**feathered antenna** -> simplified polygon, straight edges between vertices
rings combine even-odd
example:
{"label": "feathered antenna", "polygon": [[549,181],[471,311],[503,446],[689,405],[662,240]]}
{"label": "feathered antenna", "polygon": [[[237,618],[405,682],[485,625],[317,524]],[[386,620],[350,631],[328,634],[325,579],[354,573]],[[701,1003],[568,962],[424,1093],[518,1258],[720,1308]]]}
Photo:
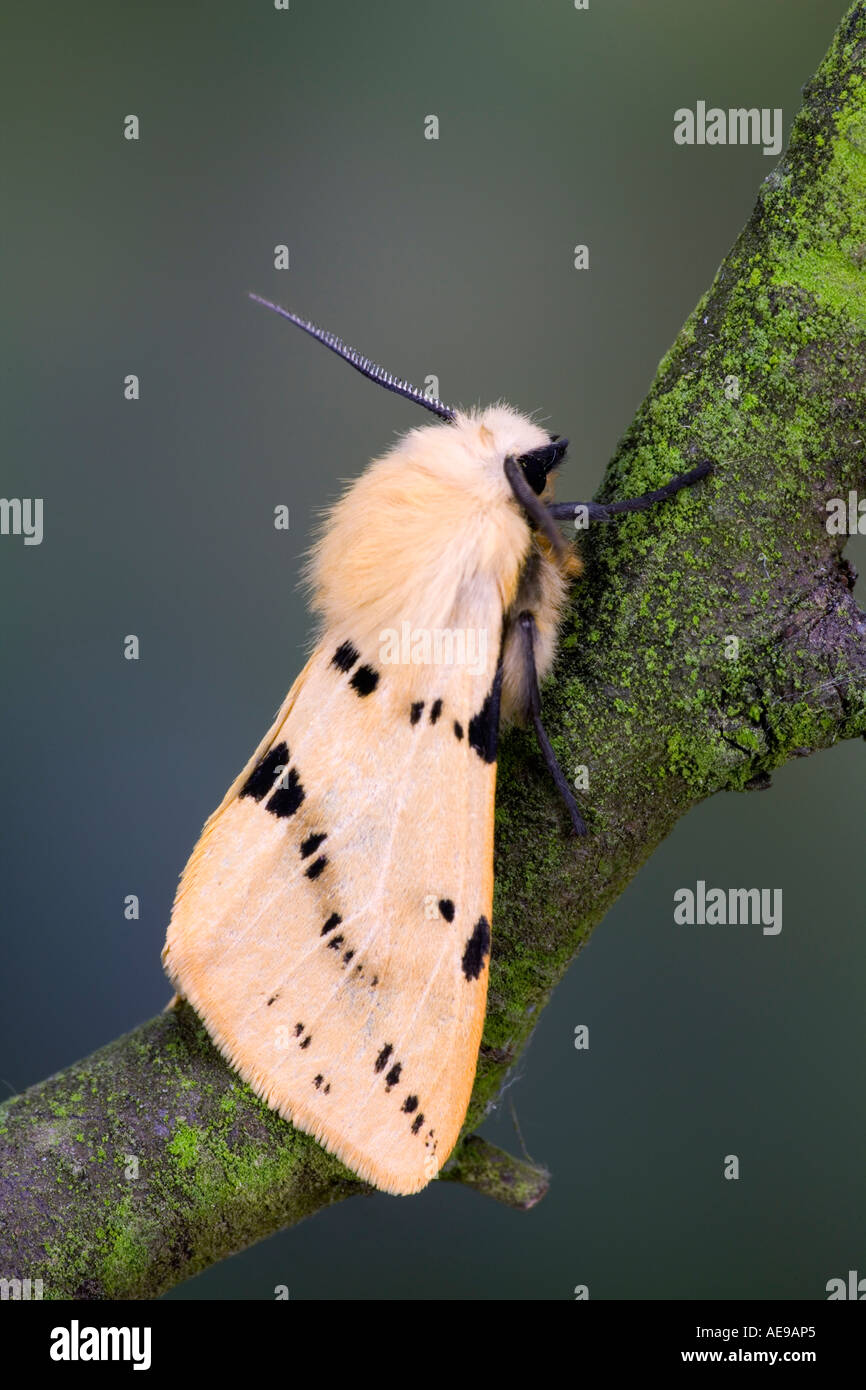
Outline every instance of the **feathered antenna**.
{"label": "feathered antenna", "polygon": [[330,349],[366,377],[387,389],[422,406],[443,420],[451,422],[455,417],[455,411],[436,398],[427,395],[407,381],[395,377],[373,361],[347,345],[335,334],[322,329],[292,312],[250,291],[249,298],[284,317]]}

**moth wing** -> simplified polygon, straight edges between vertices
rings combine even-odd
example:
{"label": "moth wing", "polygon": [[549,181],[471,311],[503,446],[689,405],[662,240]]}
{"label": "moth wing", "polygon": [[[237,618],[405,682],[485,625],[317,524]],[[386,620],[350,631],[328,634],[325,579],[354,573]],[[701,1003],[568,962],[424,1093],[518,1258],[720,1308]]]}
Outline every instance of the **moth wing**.
{"label": "moth wing", "polygon": [[470,1098],[485,1012],[493,883],[493,831],[498,715],[490,672],[475,675],[466,666],[406,667],[367,665],[348,641],[327,638],[295,682],[268,735],[207,824],[181,879],[162,959],[171,980],[196,1009],[222,1053],[264,1100],[375,1186],[394,1193],[414,1193],[435,1176],[456,1142]]}

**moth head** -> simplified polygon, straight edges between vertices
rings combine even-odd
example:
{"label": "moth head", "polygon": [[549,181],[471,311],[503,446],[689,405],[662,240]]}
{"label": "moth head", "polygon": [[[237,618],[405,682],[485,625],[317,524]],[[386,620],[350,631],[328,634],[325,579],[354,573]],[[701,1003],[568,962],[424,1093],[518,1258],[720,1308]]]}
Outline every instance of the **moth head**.
{"label": "moth head", "polygon": [[[531,531],[542,533],[564,565],[570,553],[548,511],[549,486],[552,473],[564,459],[569,440],[549,433],[529,417],[520,414],[507,405],[501,404],[487,408],[477,419],[477,430],[482,450],[486,453],[486,463],[495,476],[498,495],[507,501],[509,508],[518,510]],[[455,422],[458,428],[472,422],[472,418],[458,416]]]}
{"label": "moth head", "polygon": [[505,477],[506,459],[514,460],[534,495],[541,496],[548,486],[553,472],[564,458],[569,441],[553,435],[531,418],[502,401],[480,410],[455,414],[454,426],[465,442],[465,447],[475,461],[480,463],[503,497],[511,498],[512,491]]}
{"label": "moth head", "polygon": [[549,475],[564,459],[569,443],[568,439],[552,433],[547,444],[528,451],[518,457],[517,461],[529,485],[537,496],[541,496],[547,486]]}

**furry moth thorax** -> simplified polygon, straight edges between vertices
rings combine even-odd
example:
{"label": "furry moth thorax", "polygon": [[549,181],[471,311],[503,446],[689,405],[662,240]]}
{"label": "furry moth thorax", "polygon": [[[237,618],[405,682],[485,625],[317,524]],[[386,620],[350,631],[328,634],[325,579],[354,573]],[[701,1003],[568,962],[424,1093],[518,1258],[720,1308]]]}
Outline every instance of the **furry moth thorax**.
{"label": "furry moth thorax", "polygon": [[[536,664],[539,679],[548,673],[555,657],[557,633],[569,579],[580,572],[580,562],[570,550],[560,557],[518,504],[504,472],[505,458],[532,458],[554,443],[546,430],[505,403],[455,414],[452,421],[415,427],[366,468],[327,515],[308,567],[312,603],[324,630],[347,631],[363,650],[377,650],[384,632],[401,631],[407,622],[410,632],[464,632],[477,622],[477,614],[495,608],[505,618],[501,634],[503,671],[502,718],[525,717],[530,703],[516,622],[521,612],[530,611],[537,627]],[[429,675],[416,664],[398,670],[409,686],[429,683]],[[542,502],[551,498],[551,472],[543,479]],[[491,673],[500,652],[490,652]]]}

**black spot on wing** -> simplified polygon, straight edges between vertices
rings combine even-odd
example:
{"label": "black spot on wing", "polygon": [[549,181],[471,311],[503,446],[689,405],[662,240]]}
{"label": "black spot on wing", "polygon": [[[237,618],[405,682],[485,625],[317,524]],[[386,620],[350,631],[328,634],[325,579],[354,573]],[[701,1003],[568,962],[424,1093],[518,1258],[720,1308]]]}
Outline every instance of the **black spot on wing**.
{"label": "black spot on wing", "polygon": [[311,1035],[307,1035],[307,1036],[300,1044],[301,1049],[305,1049],[308,1048],[311,1042]]}
{"label": "black spot on wing", "polygon": [[410,723],[414,726],[420,721],[424,707],[424,701],[413,702],[410,711]]}
{"label": "black spot on wing", "polygon": [[286,784],[278,787],[266,804],[266,810],[279,818],[285,818],[295,814],[305,798],[305,792],[296,770],[292,767],[289,771]]}
{"label": "black spot on wing", "polygon": [[267,1006],[271,1006],[279,996],[279,991],[271,996],[267,1001]]}
{"label": "black spot on wing", "polygon": [[441,915],[449,923],[453,921],[455,913],[455,906],[452,900],[448,899],[441,899],[438,904]]}
{"label": "black spot on wing", "polygon": [[344,943],[344,938],[342,934],[340,934],[330,939],[328,943],[328,948],[338,951]]}
{"label": "black spot on wing", "polygon": [[430,723],[435,725],[442,712],[443,703],[441,699],[437,697],[432,706],[430,712]]}
{"label": "black spot on wing", "polygon": [[367,696],[375,690],[379,681],[379,673],[369,666],[364,664],[357,671],[349,683],[360,697]]}
{"label": "black spot on wing", "polygon": [[376,1059],[374,1068],[377,1073],[383,1071],[389,1059],[393,1052],[393,1045],[387,1043],[381,1050]]}
{"label": "black spot on wing", "polygon": [[503,670],[501,661],[497,668],[491,688],[484,700],[481,710],[472,717],[469,724],[469,743],[485,762],[491,763],[496,760],[500,719],[500,704]]}
{"label": "black spot on wing", "polygon": [[329,917],[322,928],[320,935],[324,936],[330,932],[343,921],[339,913],[334,912]]}
{"label": "black spot on wing", "polygon": [[304,1023],[300,1022],[295,1025],[295,1036],[300,1037],[304,1030]]}
{"label": "black spot on wing", "polygon": [[321,856],[316,860],[306,869],[305,874],[311,880],[315,879],[322,873],[328,862],[327,857]]}
{"label": "black spot on wing", "polygon": [[313,1083],[317,1090],[320,1088],[323,1082],[324,1078],[322,1074],[318,1074],[314,1079]]}
{"label": "black spot on wing", "polygon": [[418,1134],[423,1124],[425,1118],[423,1113],[420,1113],[413,1122],[411,1129],[412,1134]]}
{"label": "black spot on wing", "polygon": [[410,1095],[405,1099],[401,1108],[404,1113],[412,1113],[417,1109],[418,1103],[418,1097],[414,1095]]}
{"label": "black spot on wing", "polygon": [[462,969],[467,980],[477,979],[484,965],[485,957],[489,954],[491,937],[489,923],[483,914],[478,920],[471,935],[467,940],[462,960]]}
{"label": "black spot on wing", "polygon": [[240,797],[252,797],[259,802],[271,791],[278,772],[286,766],[289,760],[289,752],[286,744],[282,742],[269,751],[259,762],[252,772],[239,793]]}
{"label": "black spot on wing", "polygon": [[390,1070],[386,1076],[386,1090],[389,1091],[398,1083],[402,1072],[402,1064],[398,1061]]}
{"label": "black spot on wing", "polygon": [[318,833],[311,835],[303,841],[300,848],[301,858],[308,858],[321,844],[327,837],[326,833]]}
{"label": "black spot on wing", "polygon": [[332,659],[332,664],[338,669],[344,672],[348,672],[360,659],[360,654],[349,641],[344,641],[337,649]]}
{"label": "black spot on wing", "polygon": [[344,962],[348,964],[353,958],[355,953],[354,950],[348,950],[343,957]]}
{"label": "black spot on wing", "polygon": [[462,725],[457,721],[455,721],[453,726],[455,735],[458,740],[463,740],[464,732]]}

